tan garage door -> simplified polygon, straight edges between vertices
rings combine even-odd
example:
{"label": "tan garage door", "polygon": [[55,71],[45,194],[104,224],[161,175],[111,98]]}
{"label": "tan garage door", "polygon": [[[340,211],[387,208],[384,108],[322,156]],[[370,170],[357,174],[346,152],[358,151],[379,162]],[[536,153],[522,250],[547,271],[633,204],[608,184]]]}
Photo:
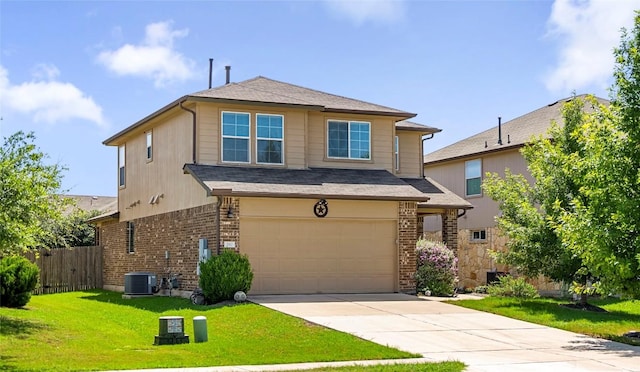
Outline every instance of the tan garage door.
{"label": "tan garage door", "polygon": [[244,217],[240,223],[240,249],[249,256],[254,272],[254,278],[251,294],[340,293],[390,292],[396,290],[396,246],[397,224],[395,220],[341,220],[292,218],[277,219],[254,217]]}

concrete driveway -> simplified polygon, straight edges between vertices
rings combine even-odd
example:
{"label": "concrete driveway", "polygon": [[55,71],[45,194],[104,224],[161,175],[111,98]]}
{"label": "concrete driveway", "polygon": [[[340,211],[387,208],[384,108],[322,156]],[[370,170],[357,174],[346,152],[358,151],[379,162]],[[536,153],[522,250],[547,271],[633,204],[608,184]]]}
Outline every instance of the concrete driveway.
{"label": "concrete driveway", "polygon": [[401,294],[374,294],[348,295],[337,294],[333,295],[250,296],[251,301],[281,312],[378,343],[422,355],[427,359],[435,361],[458,360],[469,365],[468,371],[618,371],[640,371],[640,348],[610,341],[590,337],[482,312],[471,310],[432,300]]}

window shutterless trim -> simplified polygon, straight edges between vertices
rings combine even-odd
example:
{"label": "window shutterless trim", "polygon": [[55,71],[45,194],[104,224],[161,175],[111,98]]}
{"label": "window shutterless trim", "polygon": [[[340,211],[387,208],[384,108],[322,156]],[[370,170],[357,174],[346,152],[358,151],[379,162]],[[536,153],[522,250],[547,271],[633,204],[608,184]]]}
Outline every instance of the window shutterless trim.
{"label": "window shutterless trim", "polygon": [[[326,155],[327,159],[341,159],[361,161],[372,161],[372,155],[371,151],[372,147],[371,138],[371,122],[364,121],[331,119],[326,120]],[[329,154],[330,148],[330,134],[329,136],[330,128],[330,123],[336,123],[347,124],[347,157],[336,156],[332,156]],[[352,152],[351,143],[351,128],[352,124],[366,124],[368,128],[368,158],[361,158],[351,157],[351,150]]]}
{"label": "window shutterless trim", "polygon": [[118,187],[123,189],[126,185],[126,149],[125,144],[118,146]]}
{"label": "window shutterless trim", "polygon": [[[255,143],[256,159],[256,164],[267,165],[285,165],[285,144],[284,140],[285,134],[285,130],[284,115],[278,114],[256,113],[255,116],[255,135],[256,139],[254,145]],[[282,135],[280,139],[276,139],[263,137],[259,137],[258,132],[258,116],[279,116],[282,120]],[[265,162],[259,162],[258,140],[269,141],[281,141],[281,163]]]}
{"label": "window shutterless trim", "polygon": [[[468,197],[482,196],[482,159],[480,159],[482,158],[465,161],[464,165],[465,177],[465,196]],[[477,161],[480,165],[480,169],[479,174],[478,176],[470,177],[468,175],[468,164],[473,163]],[[469,194],[468,185],[468,181],[472,180],[476,180],[477,178],[480,182],[480,189],[478,193]]]}
{"label": "window shutterless trim", "polygon": [[146,149],[145,147],[146,153],[146,161],[150,163],[153,159],[153,132],[154,131],[150,130],[145,133]]}
{"label": "window shutterless trim", "polygon": [[[220,146],[220,161],[224,163],[251,164],[251,134],[252,130],[251,121],[251,115],[249,112],[229,111],[221,111],[220,116],[220,139],[221,137]],[[238,136],[224,135],[224,122],[223,118],[225,113],[232,114],[239,114],[248,116],[248,124],[249,128],[248,136]],[[239,139],[243,139],[247,140],[247,161],[227,160],[224,159],[224,138]]]}

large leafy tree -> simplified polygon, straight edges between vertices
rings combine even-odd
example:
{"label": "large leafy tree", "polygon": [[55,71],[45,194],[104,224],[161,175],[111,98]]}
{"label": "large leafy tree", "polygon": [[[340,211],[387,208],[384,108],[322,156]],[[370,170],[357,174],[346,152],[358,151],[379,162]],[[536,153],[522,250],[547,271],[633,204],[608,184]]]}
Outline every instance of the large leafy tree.
{"label": "large leafy tree", "polygon": [[563,107],[564,127],[553,123],[547,136],[534,139],[521,150],[535,183],[530,184],[522,174],[512,174],[507,168],[504,179],[497,174],[489,174],[483,184],[484,191],[499,203],[502,213],[497,219],[498,227],[508,237],[507,252],[493,252],[499,262],[514,267],[518,272],[530,277],[535,277],[541,274],[557,282],[571,283],[575,282],[584,284],[588,278],[588,271],[584,266],[581,259],[577,256],[564,244],[555,230],[556,223],[561,219],[564,208],[570,208],[574,196],[578,194],[578,185],[573,181],[574,171],[564,166],[572,163],[571,158],[579,153],[579,146],[570,134],[583,123],[582,111],[584,104],[582,100],[574,98],[570,104]]}
{"label": "large leafy tree", "polygon": [[45,163],[46,155],[34,145],[35,137],[33,133],[18,132],[4,139],[0,152],[0,255],[17,253],[23,250],[37,247],[53,233],[47,226],[51,221],[61,221],[65,202],[63,198],[58,195],[60,191],[63,168],[60,164],[49,165]]}
{"label": "large leafy tree", "polygon": [[574,159],[575,179],[581,193],[572,198],[572,208],[562,208],[562,217],[556,228],[564,243],[583,260],[585,264],[600,280],[605,290],[640,297],[640,13],[636,13],[635,25],[630,35],[623,29],[621,44],[615,51],[616,62],[610,109],[603,108],[596,114],[586,116],[586,121],[572,134],[583,150],[581,156]]}

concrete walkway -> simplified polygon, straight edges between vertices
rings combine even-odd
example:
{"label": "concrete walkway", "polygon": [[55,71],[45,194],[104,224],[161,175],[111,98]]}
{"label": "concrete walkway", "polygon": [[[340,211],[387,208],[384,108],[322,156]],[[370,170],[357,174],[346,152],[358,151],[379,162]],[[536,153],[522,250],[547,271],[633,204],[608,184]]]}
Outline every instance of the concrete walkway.
{"label": "concrete walkway", "polygon": [[[400,294],[364,294],[360,295],[302,295],[280,296],[251,296],[250,300],[269,308],[378,343],[422,355],[428,361],[460,360],[468,365],[468,371],[634,371],[640,371],[640,348],[615,342],[595,338],[455,306],[437,301]],[[303,368],[310,368],[309,363]]]}

